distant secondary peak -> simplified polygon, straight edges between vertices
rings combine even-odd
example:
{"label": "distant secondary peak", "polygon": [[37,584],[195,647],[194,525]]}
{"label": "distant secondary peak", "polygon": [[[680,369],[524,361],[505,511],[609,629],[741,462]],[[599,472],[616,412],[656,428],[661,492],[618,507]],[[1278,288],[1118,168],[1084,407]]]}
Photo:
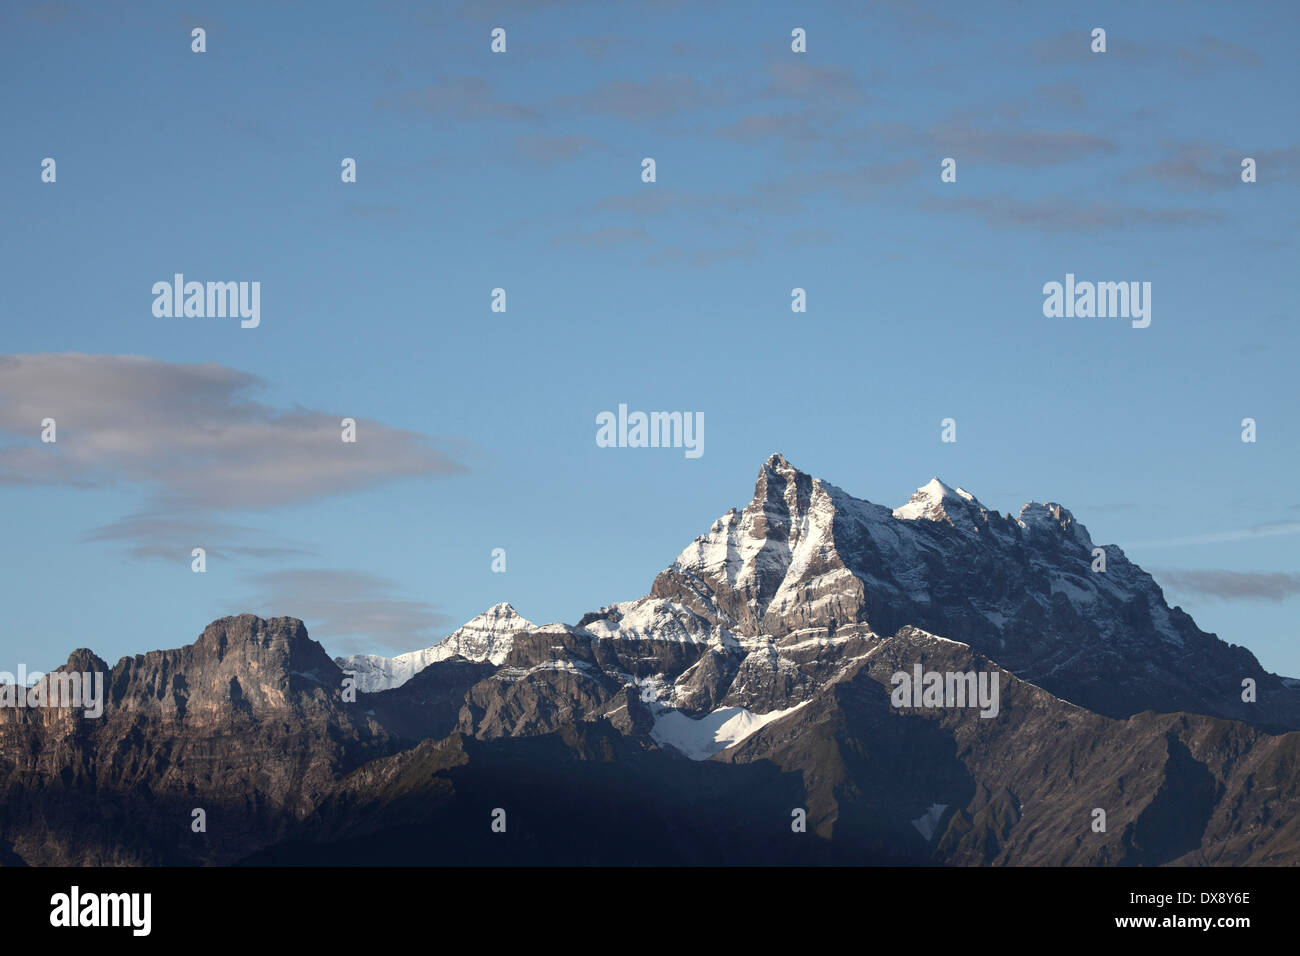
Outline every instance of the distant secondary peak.
{"label": "distant secondary peak", "polygon": [[952,511],[963,514],[972,508],[986,510],[982,504],[970,493],[959,487],[955,488],[935,477],[916,490],[907,503],[892,512],[894,517],[905,520],[931,520],[952,522]]}
{"label": "distant secondary peak", "polygon": [[1040,503],[1032,501],[1022,507],[1018,520],[1021,527],[1029,531],[1042,530],[1056,533],[1063,532],[1069,537],[1090,548],[1092,542],[1085,526],[1078,522],[1067,508],[1055,502]]}

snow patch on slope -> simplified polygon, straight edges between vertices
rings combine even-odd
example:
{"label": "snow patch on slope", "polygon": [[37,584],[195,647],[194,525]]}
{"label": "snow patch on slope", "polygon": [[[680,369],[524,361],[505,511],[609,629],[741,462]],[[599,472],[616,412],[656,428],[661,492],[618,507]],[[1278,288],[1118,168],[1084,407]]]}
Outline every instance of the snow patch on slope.
{"label": "snow patch on slope", "polygon": [[648,598],[612,605],[610,609],[616,618],[600,618],[585,625],[586,630],[602,640],[670,641],[691,644],[705,643],[722,641],[729,632],[720,626],[712,625],[691,610],[678,603],[658,598]]}
{"label": "snow patch on slope", "polygon": [[931,805],[921,817],[911,821],[912,825],[916,827],[926,841],[931,840],[947,806],[948,805],[936,803]]}
{"label": "snow patch on slope", "polygon": [[724,750],[736,745],[766,725],[798,710],[805,705],[806,701],[788,709],[759,714],[737,706],[720,708],[697,720],[671,709],[663,709],[655,714],[651,738],[661,745],[671,746],[693,760],[705,760]]}

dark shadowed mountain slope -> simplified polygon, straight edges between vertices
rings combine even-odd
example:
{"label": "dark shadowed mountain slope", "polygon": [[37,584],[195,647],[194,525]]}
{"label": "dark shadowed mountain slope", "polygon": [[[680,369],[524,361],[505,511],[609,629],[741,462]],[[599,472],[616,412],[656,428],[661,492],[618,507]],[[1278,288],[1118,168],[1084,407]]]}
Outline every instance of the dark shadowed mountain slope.
{"label": "dark shadowed mountain slope", "polygon": [[[850,671],[822,689],[803,707],[708,761],[690,761],[596,717],[540,736],[477,740],[458,734],[367,765],[351,774],[287,840],[248,859],[248,864],[419,864],[425,863],[708,864],[776,863],[1018,865],[1297,864],[1300,858],[1296,765],[1300,733],[1276,736],[1221,719],[1145,713],[1123,721],[1098,716],[1017,680],[961,645],[906,628],[880,643]],[[968,708],[902,711],[890,705],[891,675],[920,663],[925,670],[1000,672],[1000,713],[989,719]],[[807,833],[793,832],[792,813],[806,812]],[[496,810],[505,811],[506,832],[492,831]],[[1094,830],[1098,809],[1105,812],[1105,831]]]}

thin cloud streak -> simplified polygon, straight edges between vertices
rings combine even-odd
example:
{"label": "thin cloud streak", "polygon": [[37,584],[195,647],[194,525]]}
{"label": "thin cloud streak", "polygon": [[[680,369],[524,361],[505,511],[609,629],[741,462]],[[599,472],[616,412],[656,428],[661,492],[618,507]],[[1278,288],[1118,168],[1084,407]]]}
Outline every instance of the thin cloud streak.
{"label": "thin cloud streak", "polygon": [[245,576],[244,581],[252,590],[236,604],[240,609],[263,616],[293,616],[305,621],[314,640],[330,643],[331,654],[368,653],[403,651],[429,646],[452,629],[453,620],[428,602],[400,599],[394,581],[364,571],[324,568],[297,568]]}
{"label": "thin cloud streak", "polygon": [[1263,600],[1279,602],[1300,593],[1300,573],[1276,572],[1241,572],[1207,569],[1156,569],[1151,572],[1161,581],[1163,586],[1175,591],[1197,594],[1208,598],[1220,600]]}
{"label": "thin cloud streak", "polygon": [[1134,542],[1127,544],[1125,548],[1157,548],[1219,543],[1286,535],[1300,534],[1300,522],[1284,522],[1231,531],[1184,537]]}

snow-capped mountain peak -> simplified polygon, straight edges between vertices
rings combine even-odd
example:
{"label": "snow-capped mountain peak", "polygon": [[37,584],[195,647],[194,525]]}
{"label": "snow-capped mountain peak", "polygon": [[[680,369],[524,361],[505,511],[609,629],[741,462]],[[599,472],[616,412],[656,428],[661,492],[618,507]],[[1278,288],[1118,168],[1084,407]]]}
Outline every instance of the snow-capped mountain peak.
{"label": "snow-capped mountain peak", "polygon": [[433,648],[442,652],[440,659],[458,655],[471,660],[488,660],[497,665],[503,662],[511,647],[511,637],[516,631],[532,629],[535,625],[521,616],[509,603],[501,602],[472,619]]}
{"label": "snow-capped mountain peak", "polygon": [[[721,654],[735,643],[751,655],[738,667],[727,694],[708,693],[708,699],[762,711],[783,709],[804,699],[799,688],[821,679],[798,671],[807,649],[890,634],[909,625],[965,644],[1021,677],[1099,712],[1121,715],[1163,707],[1258,721],[1260,705],[1244,711],[1222,687],[1220,673],[1245,674],[1278,690],[1270,721],[1280,726],[1300,725],[1300,699],[1282,694],[1280,679],[1264,673],[1255,659],[1200,630],[1184,611],[1168,605],[1157,583],[1113,544],[1105,545],[1101,563],[1086,528],[1061,504],[1029,502],[1016,517],[991,512],[972,494],[933,477],[896,510],[876,505],[800,471],[776,454],[761,467],[752,501],[741,511],[730,511],[656,577],[651,593],[675,626],[711,643],[716,632],[726,638]],[[712,657],[683,697],[693,702],[720,677]],[[1130,660],[1164,661],[1178,647],[1179,662],[1128,669]],[[655,628],[628,629],[645,640]],[[1163,675],[1153,683],[1153,667]]]}
{"label": "snow-capped mountain peak", "polygon": [[954,514],[964,517],[972,510],[987,513],[987,509],[970,493],[959,487],[954,489],[935,476],[926,484],[916,490],[907,503],[893,511],[893,517],[904,520],[927,520],[944,521],[955,525]]}
{"label": "snow-capped mountain peak", "polygon": [[[761,464],[749,504],[726,512],[657,576],[648,595],[588,612],[576,625],[533,626],[507,604],[495,605],[431,648],[394,658],[339,660],[366,691],[398,686],[422,669],[457,656],[497,665],[498,672],[474,685],[474,706],[459,714],[461,731],[482,735],[517,734],[524,725],[539,731],[578,713],[607,715],[695,756],[708,756],[809,700],[900,632],[955,643],[992,660],[1008,672],[1101,713],[1123,717],[1144,710],[1184,710],[1300,727],[1300,698],[1247,653],[1199,630],[1188,615],[1167,605],[1156,582],[1112,544],[1099,565],[1086,530],[1060,504],[1027,503],[1017,518],[988,511],[972,494],[934,477],[896,511],[858,498],[774,455]],[[1269,691],[1268,699],[1242,708],[1222,684],[1222,674],[1250,676]],[[457,663],[437,672],[454,677],[467,671]],[[503,694],[509,706],[491,706]]]}
{"label": "snow-capped mountain peak", "polygon": [[509,603],[502,602],[492,606],[434,645],[388,658],[380,655],[364,654],[336,658],[336,663],[346,672],[355,672],[358,690],[368,693],[399,687],[430,664],[458,656],[475,661],[487,661],[498,666],[504,662],[512,647],[512,637],[516,632],[534,629],[536,625],[522,617]]}

